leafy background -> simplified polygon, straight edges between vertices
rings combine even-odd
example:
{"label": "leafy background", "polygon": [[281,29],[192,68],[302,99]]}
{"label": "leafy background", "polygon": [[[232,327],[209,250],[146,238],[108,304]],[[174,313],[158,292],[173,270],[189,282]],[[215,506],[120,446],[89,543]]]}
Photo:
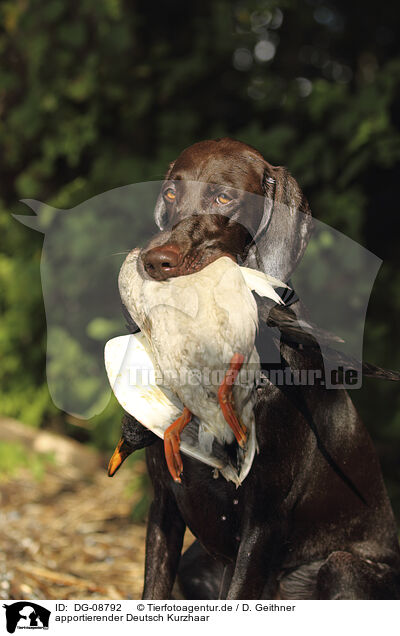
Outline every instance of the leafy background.
{"label": "leafy background", "polygon": [[[400,55],[398,50],[400,14],[397,4],[338,0],[242,0],[201,0],[154,3],[116,0],[12,0],[1,2],[0,61],[0,243],[0,414],[16,417],[30,425],[59,431],[108,451],[118,437],[121,411],[113,399],[103,413],[83,424],[60,411],[52,404],[45,380],[46,328],[39,269],[43,236],[15,222],[10,213],[27,213],[19,199],[36,198],[58,208],[70,208],[101,192],[130,183],[161,179],[167,165],[183,148],[199,140],[228,135],[256,146],[271,163],[287,165],[305,191],[315,216],[354,239],[384,260],[373,290],[366,323],[364,358],[389,368],[400,368],[398,317],[400,308],[400,254],[397,231],[400,142]],[[400,514],[400,418],[398,385],[365,379],[362,390],[351,393],[377,446],[394,506]],[[94,316],[91,331],[94,339],[106,341],[113,327],[103,316]],[[85,230],[76,233],[76,253],[85,253]],[[132,217],[132,234],[140,220]]]}

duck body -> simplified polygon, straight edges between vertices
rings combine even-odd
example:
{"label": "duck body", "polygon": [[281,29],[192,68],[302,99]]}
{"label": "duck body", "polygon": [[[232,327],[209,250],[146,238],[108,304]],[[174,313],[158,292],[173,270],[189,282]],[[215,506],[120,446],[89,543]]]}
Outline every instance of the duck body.
{"label": "duck body", "polygon": [[184,405],[200,420],[199,443],[204,446],[211,446],[214,436],[220,443],[233,443],[234,436],[223,415],[217,399],[218,389],[235,353],[240,353],[244,359],[237,382],[233,388],[235,406],[238,414],[248,428],[254,424],[254,379],[259,367],[259,358],[254,345],[258,320],[256,303],[241,272],[241,268],[228,257],[221,257],[197,273],[161,281],[144,278],[138,267],[139,250],[133,250],[120,271],[119,286],[122,300],[135,321],[148,338],[163,384],[176,394]]}

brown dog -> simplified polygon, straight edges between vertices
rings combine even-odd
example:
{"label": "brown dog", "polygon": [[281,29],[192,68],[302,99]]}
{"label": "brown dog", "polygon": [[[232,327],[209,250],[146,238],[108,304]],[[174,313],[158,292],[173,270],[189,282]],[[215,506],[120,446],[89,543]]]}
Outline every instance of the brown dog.
{"label": "brown dog", "polygon": [[[149,516],[146,549],[145,598],[170,598],[177,573],[185,598],[391,599],[400,597],[400,553],[393,516],[373,446],[346,392],[317,386],[276,386],[270,383],[259,390],[255,411],[259,453],[248,476],[239,489],[222,478],[213,479],[208,467],[188,457],[183,457],[182,485],[174,483],[165,464],[163,444],[132,418],[125,419],[124,432],[130,451],[148,444],[147,462],[155,493]],[[285,169],[271,166],[254,148],[229,139],[201,142],[185,150],[169,169],[154,214],[162,232],[143,253],[143,263],[148,273],[158,280],[194,272],[224,253],[286,281],[303,255],[311,230],[311,214],[299,187]],[[313,368],[314,360],[292,343],[283,340],[279,350],[281,368]],[[182,540],[187,525],[199,540],[181,557]],[[303,315],[299,300],[290,307],[299,316]],[[266,340],[272,340],[267,328],[261,328]]]}

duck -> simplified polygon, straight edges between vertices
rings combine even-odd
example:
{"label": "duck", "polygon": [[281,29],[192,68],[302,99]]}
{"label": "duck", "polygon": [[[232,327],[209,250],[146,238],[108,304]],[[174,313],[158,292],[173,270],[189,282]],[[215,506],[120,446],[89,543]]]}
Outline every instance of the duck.
{"label": "duck", "polygon": [[[134,249],[127,256],[120,271],[118,282],[122,303],[140,329],[140,333],[114,338],[105,345],[105,360],[107,373],[115,395],[126,411],[152,432],[163,438],[166,462],[173,481],[180,483],[183,470],[181,451],[211,466],[215,476],[221,473],[223,477],[239,486],[250,471],[257,448],[254,412],[256,380],[261,366],[255,344],[258,322],[257,304],[253,294],[270,299],[277,305],[284,303],[275,288],[285,288],[286,284],[262,272],[241,266],[229,256],[221,256],[196,273],[156,281],[145,273],[140,258],[141,249]],[[126,456],[122,437],[109,465],[109,474],[114,474]],[[132,368],[139,372],[132,382]]]}

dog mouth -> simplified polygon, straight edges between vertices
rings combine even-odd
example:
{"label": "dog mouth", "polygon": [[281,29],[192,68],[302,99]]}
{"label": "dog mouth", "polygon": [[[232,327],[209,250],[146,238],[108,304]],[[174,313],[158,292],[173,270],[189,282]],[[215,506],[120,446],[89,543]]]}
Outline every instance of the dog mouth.
{"label": "dog mouth", "polygon": [[182,266],[182,273],[179,275],[186,275],[195,273],[203,269],[215,261],[222,257],[230,257],[236,264],[237,260],[231,253],[225,251],[220,251],[216,253],[207,254],[207,252],[203,252],[200,254],[193,252],[187,255],[186,259],[184,259]]}
{"label": "dog mouth", "polygon": [[222,257],[230,257],[236,264],[237,260],[230,252],[223,250],[214,251],[200,250],[202,251],[192,250],[186,254],[182,254],[177,246],[173,245],[165,245],[160,247],[154,248],[144,253],[141,258],[146,273],[153,279],[157,281],[164,281],[176,277],[189,275],[200,271],[215,261]]}

